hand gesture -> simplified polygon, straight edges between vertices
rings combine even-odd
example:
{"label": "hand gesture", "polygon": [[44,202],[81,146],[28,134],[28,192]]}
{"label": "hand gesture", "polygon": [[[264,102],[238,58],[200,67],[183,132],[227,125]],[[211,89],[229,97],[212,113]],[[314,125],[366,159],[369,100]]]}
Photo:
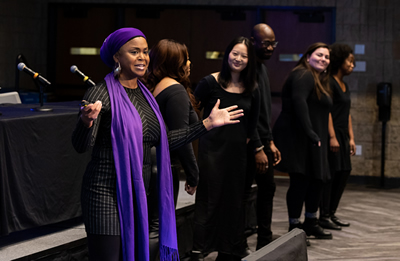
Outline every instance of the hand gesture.
{"label": "hand gesture", "polygon": [[243,116],[243,110],[241,109],[237,109],[238,105],[231,106],[223,109],[219,109],[220,102],[219,98],[215,105],[210,114],[203,122],[203,123],[208,131],[214,128],[226,125],[231,124],[239,123],[240,121],[235,119],[237,119]]}
{"label": "hand gesture", "polygon": [[[102,107],[102,102],[98,100],[94,103],[90,103],[81,107],[81,113],[80,117],[84,125],[88,128],[90,128],[93,124],[93,122],[98,116]],[[85,101],[83,100],[83,102],[87,102]]]}

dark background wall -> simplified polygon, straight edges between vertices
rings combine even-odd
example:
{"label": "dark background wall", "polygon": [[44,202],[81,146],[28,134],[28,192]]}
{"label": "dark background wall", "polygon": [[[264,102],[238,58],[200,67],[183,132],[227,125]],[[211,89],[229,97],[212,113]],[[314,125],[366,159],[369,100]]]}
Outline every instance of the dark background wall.
{"label": "dark background wall", "polygon": [[[352,91],[352,114],[356,143],[362,146],[362,154],[353,158],[353,176],[368,177],[380,176],[381,124],[378,120],[376,101],[376,87],[379,82],[391,82],[393,87],[392,116],[388,123],[385,177],[400,178],[400,121],[399,117],[400,57],[400,2],[395,0],[252,0],[243,1],[233,0],[228,1],[222,0],[207,1],[195,0],[154,0],[150,1],[102,0],[85,1],[45,0],[2,0],[0,4],[0,87],[10,89],[15,87],[16,56],[22,52],[27,59],[30,66],[53,81],[52,92],[58,92],[62,96],[79,96],[82,91],[79,80],[68,71],[70,65],[75,64],[98,82],[97,75],[103,75],[107,70],[101,63],[98,56],[88,57],[68,57],[67,50],[60,47],[76,43],[82,46],[88,40],[92,46],[95,41],[100,45],[105,36],[114,30],[116,25],[121,24],[143,28],[157,22],[148,18],[136,19],[138,6],[151,5],[157,10],[160,6],[169,7],[160,12],[160,20],[170,22],[159,24],[155,28],[143,30],[149,39],[149,45],[162,38],[174,38],[188,45],[193,63],[193,83],[206,74],[219,69],[219,61],[201,61],[205,49],[212,51],[222,51],[230,40],[233,33],[248,35],[249,29],[255,21],[265,20],[275,29],[279,46],[277,51],[284,52],[285,43],[290,42],[304,50],[303,44],[309,39],[311,43],[325,32],[333,33],[328,40],[346,43],[353,47],[357,44],[365,45],[365,54],[356,54],[356,60],[366,62],[366,72],[355,72],[346,79]],[[328,29],[310,29],[303,35],[289,23],[292,16],[285,12],[310,8],[323,9],[326,19],[331,19]],[[241,10],[246,14],[246,21],[221,21],[221,14],[215,11],[217,7],[234,8]],[[90,10],[87,14],[90,19],[78,18],[67,18],[61,21],[67,7],[82,3],[87,4]],[[20,75],[20,89],[36,89],[31,80],[25,75]],[[290,64],[284,64],[271,60],[266,65],[272,70],[277,66],[290,67]],[[272,87],[279,92],[280,81],[283,77],[279,76]],[[57,68],[65,63],[65,69]],[[291,48],[290,52],[299,52]],[[284,68],[275,73],[287,70]],[[276,53],[273,59],[277,59]]]}

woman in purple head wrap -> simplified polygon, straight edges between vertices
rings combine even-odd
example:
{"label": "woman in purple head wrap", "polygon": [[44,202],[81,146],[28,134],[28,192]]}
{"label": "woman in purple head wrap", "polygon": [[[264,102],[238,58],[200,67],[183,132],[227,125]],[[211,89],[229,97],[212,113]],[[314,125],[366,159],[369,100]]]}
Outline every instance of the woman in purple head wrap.
{"label": "woman in purple head wrap", "polygon": [[218,100],[208,119],[194,123],[187,128],[167,132],[155,99],[139,79],[145,75],[149,62],[148,47],[146,37],[140,30],[133,28],[122,28],[108,35],[101,48],[100,55],[104,63],[114,69],[100,83],[88,89],[83,99],[89,104],[81,107],[78,121],[72,137],[73,145],[78,152],[84,152],[93,147],[91,160],[85,172],[82,187],[82,209],[86,231],[88,236],[89,260],[130,260],[149,261],[149,234],[146,192],[149,190],[151,171],[151,159],[150,148],[155,146],[157,150],[158,187],[160,232],[159,239],[160,260],[179,260],[176,233],[172,182],[169,151],[192,141],[213,128],[239,122],[238,118],[243,115],[242,110],[235,110],[237,106],[220,109]]}

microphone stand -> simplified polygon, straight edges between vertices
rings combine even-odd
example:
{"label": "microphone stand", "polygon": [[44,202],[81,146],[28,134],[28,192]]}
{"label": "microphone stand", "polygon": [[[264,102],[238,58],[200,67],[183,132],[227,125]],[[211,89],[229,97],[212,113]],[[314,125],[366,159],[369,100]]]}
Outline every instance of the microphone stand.
{"label": "microphone stand", "polygon": [[[0,110],[0,115],[1,117],[2,113]],[[1,86],[0,88],[1,90]]]}
{"label": "microphone stand", "polygon": [[39,98],[40,106],[40,107],[33,108],[30,110],[33,110],[43,112],[48,112],[53,111],[53,108],[43,106],[44,96],[44,85],[48,85],[47,84],[46,82],[38,81],[40,86]]}

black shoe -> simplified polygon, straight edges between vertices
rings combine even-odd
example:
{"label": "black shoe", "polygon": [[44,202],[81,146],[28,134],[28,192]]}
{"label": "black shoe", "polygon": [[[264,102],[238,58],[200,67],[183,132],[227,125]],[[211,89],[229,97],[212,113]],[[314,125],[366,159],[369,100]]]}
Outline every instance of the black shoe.
{"label": "black shoe", "polygon": [[302,229],[302,223],[300,222],[296,224],[289,224],[289,229],[288,230],[289,232],[294,229],[296,228],[301,229]]}
{"label": "black shoe", "polygon": [[345,221],[340,220],[340,219],[333,214],[331,216],[331,220],[337,225],[339,226],[346,227],[350,226],[350,223]]}
{"label": "black shoe", "polygon": [[268,239],[261,240],[257,239],[256,251],[269,244],[273,241],[272,236],[270,237],[266,238]]}
{"label": "black shoe", "polygon": [[204,261],[204,257],[202,253],[198,252],[191,252],[190,261]]}
{"label": "black shoe", "polygon": [[243,258],[253,253],[252,249],[251,251],[250,248],[249,249],[248,247],[244,249],[240,255],[241,258]]}
{"label": "black shoe", "polygon": [[225,253],[218,252],[217,259],[216,257],[215,261],[240,261],[242,258],[238,256],[229,254],[225,254]]}
{"label": "black shoe", "polygon": [[330,220],[329,218],[325,217],[320,217],[319,220],[319,224],[322,228],[327,229],[337,230],[341,230],[342,228],[335,223]]}
{"label": "black shoe", "polygon": [[[301,223],[294,224],[290,224],[289,227],[289,232],[294,229],[296,228],[301,229],[304,229],[302,228],[303,226],[304,225],[300,222]],[[308,238],[306,238],[306,244],[307,246],[311,246],[311,244]]]}
{"label": "black shoe", "polygon": [[319,226],[317,218],[306,218],[304,223],[303,224],[303,229],[306,233],[307,236],[313,236],[317,239],[332,239],[332,235],[330,232],[324,231],[324,229],[320,226]]}

